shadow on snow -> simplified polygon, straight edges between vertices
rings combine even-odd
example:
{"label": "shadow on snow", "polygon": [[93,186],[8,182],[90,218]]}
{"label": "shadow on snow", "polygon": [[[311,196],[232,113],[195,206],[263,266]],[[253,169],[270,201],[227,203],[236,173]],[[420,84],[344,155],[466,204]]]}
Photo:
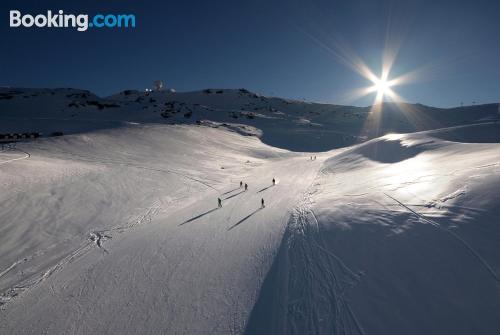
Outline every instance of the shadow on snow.
{"label": "shadow on snow", "polygon": [[245,221],[255,214],[259,211],[263,209],[264,208],[259,208],[257,209],[245,217],[229,228],[227,229],[228,231],[231,230]]}
{"label": "shadow on snow", "polygon": [[212,212],[213,212],[218,209],[217,207],[210,210],[196,216],[183,222],[184,223],[179,224],[179,226],[181,226],[187,223],[191,222],[208,214]]}

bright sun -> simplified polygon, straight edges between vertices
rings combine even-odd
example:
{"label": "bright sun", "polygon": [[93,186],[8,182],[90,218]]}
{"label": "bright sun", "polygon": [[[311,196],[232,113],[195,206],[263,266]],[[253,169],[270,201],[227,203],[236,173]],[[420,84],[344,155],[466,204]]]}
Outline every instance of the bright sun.
{"label": "bright sun", "polygon": [[378,79],[378,80],[374,82],[374,88],[377,92],[377,95],[383,96],[391,92],[390,91],[391,84],[385,79]]}

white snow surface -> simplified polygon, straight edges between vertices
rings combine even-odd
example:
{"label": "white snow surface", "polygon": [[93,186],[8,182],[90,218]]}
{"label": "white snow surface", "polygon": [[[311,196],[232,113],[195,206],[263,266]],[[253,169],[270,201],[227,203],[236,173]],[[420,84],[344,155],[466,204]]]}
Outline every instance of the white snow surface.
{"label": "white snow surface", "polygon": [[[391,108],[384,110],[377,131],[365,130],[367,123],[373,126],[369,109],[315,104],[264,97],[240,90],[181,93],[154,92],[151,96],[134,90],[104,99],[80,90],[3,89],[0,96],[0,133],[38,131],[48,134],[57,130],[69,134],[2,146],[0,157],[0,334],[486,334],[500,334],[500,131],[498,106],[489,105],[443,110],[414,104],[411,119]],[[176,100],[167,118],[159,116],[164,105]],[[240,188],[240,181],[248,184],[249,189]],[[67,107],[69,101],[81,107]]]}

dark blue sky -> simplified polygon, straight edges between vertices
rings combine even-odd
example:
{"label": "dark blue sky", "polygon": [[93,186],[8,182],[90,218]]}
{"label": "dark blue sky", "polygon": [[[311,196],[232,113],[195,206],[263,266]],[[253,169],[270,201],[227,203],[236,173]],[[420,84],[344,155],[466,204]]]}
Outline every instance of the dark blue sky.
{"label": "dark blue sky", "polygon": [[[354,101],[346,98],[351,90],[368,85],[368,81],[347,67],[313,39],[337,51],[340,45],[347,46],[378,75],[386,36],[390,36],[390,42],[401,40],[398,57],[391,72],[393,76],[424,67],[417,82],[393,89],[407,100],[437,106],[454,106],[473,103],[500,102],[500,3],[496,1],[356,1],[300,1],[296,0],[208,1],[7,1],[3,0],[0,6],[2,17],[0,34],[3,46],[0,56],[0,86],[88,88],[100,95],[108,95],[124,89],[149,87],[154,79],[163,79],[167,86],[182,91],[213,87],[236,88],[243,87],[265,94],[316,101],[361,105],[370,105],[374,94]],[[137,15],[136,29],[94,29],[84,32],[68,29],[9,28],[9,9],[18,9],[27,14],[37,14],[62,9],[67,13],[129,13]]]}

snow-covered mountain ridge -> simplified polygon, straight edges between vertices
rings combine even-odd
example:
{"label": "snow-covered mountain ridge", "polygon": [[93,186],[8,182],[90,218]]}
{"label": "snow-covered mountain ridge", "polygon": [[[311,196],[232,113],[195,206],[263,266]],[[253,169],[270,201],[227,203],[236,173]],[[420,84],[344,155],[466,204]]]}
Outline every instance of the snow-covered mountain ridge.
{"label": "snow-covered mountain ridge", "polygon": [[48,135],[55,133],[69,134],[104,128],[119,127],[132,123],[191,124],[208,120],[220,123],[230,123],[246,125],[262,130],[259,135],[264,142],[270,145],[295,151],[323,151],[363,142],[390,132],[402,133],[442,128],[500,119],[499,104],[494,104],[442,109],[416,104],[403,104],[385,103],[379,113],[371,112],[371,107],[356,107],[314,103],[264,96],[242,89],[207,89],[202,91],[188,92],[153,91],[149,92],[130,90],[105,98],[100,98],[88,91],[72,89],[2,89],[0,91],[0,133],[29,132],[38,132]]}

